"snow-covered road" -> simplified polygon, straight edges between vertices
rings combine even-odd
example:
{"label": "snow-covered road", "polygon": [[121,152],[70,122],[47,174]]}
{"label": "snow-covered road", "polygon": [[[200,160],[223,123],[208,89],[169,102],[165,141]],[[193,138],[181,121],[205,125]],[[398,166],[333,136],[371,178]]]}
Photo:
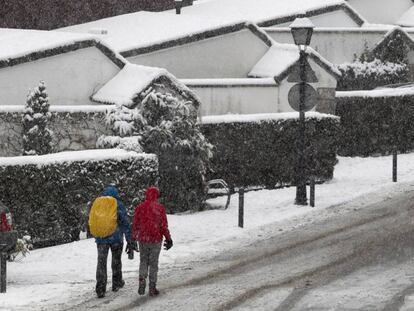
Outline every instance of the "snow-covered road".
{"label": "snow-covered road", "polygon": [[[346,218],[352,220],[358,211],[363,211],[369,204],[386,201],[391,197],[414,189],[414,154],[399,155],[399,182],[396,184],[391,182],[391,157],[365,158],[339,158],[339,162],[335,169],[334,179],[328,183],[317,186],[316,197],[316,208],[294,206],[295,188],[246,192],[245,201],[245,229],[237,228],[237,212],[238,208],[237,195],[233,196],[230,206],[227,210],[214,210],[191,214],[169,215],[169,222],[174,241],[174,247],[168,252],[163,251],[160,260],[159,287],[165,294],[163,299],[167,299],[170,289],[193,278],[205,275],[228,266],[246,255],[254,246],[273,238],[281,239],[278,246],[287,245],[306,228],[333,230],[344,225]],[[92,239],[33,251],[24,260],[8,264],[8,293],[0,295],[0,310],[57,310],[71,308],[82,310],[104,302],[98,309],[115,309],[132,305],[138,301],[136,293],[138,260],[129,261],[124,255],[123,266],[126,287],[117,293],[108,292],[104,301],[98,301],[94,293],[96,258],[96,248]],[[292,288],[279,288],[277,293],[272,292],[271,297],[276,301],[282,301]],[[220,205],[225,202],[225,198],[218,198],[209,202]],[[340,223],[328,221],[342,215],[344,216]],[[315,261],[321,262],[330,255],[326,253]],[[222,289],[222,291],[232,291],[237,284]],[[350,288],[351,295],[360,289]],[[297,257],[293,257],[286,261],[288,263]],[[146,301],[146,297],[140,299]]]}
{"label": "snow-covered road", "polygon": [[[116,310],[282,310],[391,310],[401,302],[394,297],[414,286],[414,268],[410,259],[414,257],[414,225],[413,190],[399,194],[381,202],[364,206],[363,210],[357,208],[361,202],[356,201],[342,206],[335,206],[327,218],[309,223],[300,228],[255,242],[244,249],[232,248],[208,262],[190,265],[185,269],[171,273],[163,279],[164,292],[158,299],[138,298],[133,287],[101,302],[94,299],[81,306],[85,309]],[[370,274],[375,283],[363,277]],[[348,209],[347,213],[340,213],[340,209]]]}

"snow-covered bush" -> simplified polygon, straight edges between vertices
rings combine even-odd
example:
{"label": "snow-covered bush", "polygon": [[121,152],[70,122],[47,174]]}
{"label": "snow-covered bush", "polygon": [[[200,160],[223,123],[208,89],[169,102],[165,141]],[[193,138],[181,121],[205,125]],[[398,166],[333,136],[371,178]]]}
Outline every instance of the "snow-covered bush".
{"label": "snow-covered bush", "polygon": [[52,152],[52,133],[47,126],[51,116],[49,109],[48,97],[46,91],[46,86],[42,80],[38,86],[32,91],[28,95],[22,119],[23,131],[23,155],[38,155],[47,154]]}
{"label": "snow-covered bush", "polygon": [[18,261],[27,255],[33,247],[32,243],[31,242],[31,237],[27,235],[26,235],[21,238],[17,239],[17,241],[15,249],[9,256],[9,260],[12,261]]}
{"label": "snow-covered bush", "polygon": [[379,86],[398,83],[407,82],[409,78],[409,69],[406,63],[396,63],[388,61],[384,61],[376,58],[372,60],[358,60],[352,63],[348,63],[342,64],[337,67],[341,72],[342,76],[338,81],[337,90],[366,90],[373,89]]}
{"label": "snow-covered bush", "polygon": [[339,154],[346,156],[357,156],[384,155],[389,154],[396,150],[400,152],[405,152],[414,150],[414,96],[407,96],[387,97],[372,97],[366,96],[344,97],[338,97],[337,101],[336,114],[341,117],[341,129],[339,143]]}
{"label": "snow-covered bush", "polygon": [[197,123],[196,110],[193,103],[172,94],[160,92],[150,87],[141,97],[136,99],[136,104],[132,107],[119,106],[116,110],[110,112],[107,119],[117,137],[100,137],[98,146],[103,147],[112,146],[123,147],[127,141],[139,149],[139,144],[143,151],[157,154],[159,161],[160,186],[162,201],[170,212],[200,209],[205,198],[205,178],[212,148],[201,132]]}
{"label": "snow-covered bush", "polygon": [[[374,50],[371,57],[374,57],[380,59],[385,62],[389,62],[401,64],[408,64],[408,54],[410,50],[409,44],[411,44],[411,38],[409,38],[407,33],[400,28],[394,28],[385,36],[386,38],[382,45]],[[410,42],[407,45],[407,41]]]}
{"label": "snow-covered bush", "polygon": [[[215,147],[212,162],[212,172],[209,179],[222,178],[234,187],[245,186],[263,186],[271,188],[294,184],[295,178],[295,170],[297,166],[297,153],[298,119],[290,116],[273,119],[264,119],[259,121],[211,123],[203,119],[202,132]],[[313,176],[320,181],[332,179],[336,156],[337,136],[339,124],[339,119],[334,117],[314,117],[306,117],[306,151],[307,167],[306,176]]]}
{"label": "snow-covered bush", "polygon": [[347,63],[339,65],[338,68],[342,73],[342,77],[338,81],[337,90],[343,91],[352,90],[369,90],[384,85],[408,82],[409,78],[408,55],[409,49],[406,41],[412,39],[407,38],[407,34],[402,31],[394,29],[386,37],[382,43],[373,50],[369,49],[367,43],[365,43],[365,48],[362,54],[358,56],[356,55],[353,63]]}
{"label": "snow-covered bush", "polygon": [[[88,151],[70,152],[31,157],[30,156],[7,158],[0,158],[0,200],[10,207],[13,216],[15,229],[22,235],[31,235],[34,247],[57,244],[78,239],[80,231],[84,231],[90,202],[101,193],[108,184],[115,184],[119,189],[121,197],[130,213],[138,201],[143,200],[146,188],[157,183],[158,175],[158,162],[155,155],[139,154],[134,153],[127,156],[119,156],[119,150],[97,150],[99,151]],[[90,154],[94,152],[94,156],[84,156]],[[106,157],[101,159],[102,154]]]}

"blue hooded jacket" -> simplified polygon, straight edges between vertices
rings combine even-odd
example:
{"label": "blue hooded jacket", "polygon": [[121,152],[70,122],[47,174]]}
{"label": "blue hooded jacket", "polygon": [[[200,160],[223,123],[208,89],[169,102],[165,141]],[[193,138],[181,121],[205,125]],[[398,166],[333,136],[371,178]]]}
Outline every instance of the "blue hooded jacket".
{"label": "blue hooded jacket", "polygon": [[118,224],[117,228],[114,233],[110,236],[105,238],[95,238],[95,242],[98,244],[118,244],[123,243],[123,237],[125,234],[125,239],[129,242],[131,237],[129,217],[125,207],[121,200],[120,200],[118,191],[116,187],[112,186],[108,186],[101,195],[104,196],[109,196],[113,197],[117,200],[118,210]]}

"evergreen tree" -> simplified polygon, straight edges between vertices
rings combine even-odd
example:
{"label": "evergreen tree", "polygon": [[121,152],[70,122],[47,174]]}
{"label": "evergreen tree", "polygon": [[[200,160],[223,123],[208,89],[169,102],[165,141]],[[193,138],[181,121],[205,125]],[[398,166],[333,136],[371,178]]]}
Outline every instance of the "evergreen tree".
{"label": "evergreen tree", "polygon": [[401,31],[394,31],[389,37],[384,47],[380,49],[375,53],[375,57],[380,59],[385,62],[389,62],[401,64],[409,64],[407,56],[409,52],[409,48],[406,42],[407,38],[406,39],[406,34]]}
{"label": "evergreen tree", "polygon": [[159,160],[160,188],[163,202],[169,210],[175,212],[189,210],[200,209],[205,198],[205,178],[212,153],[212,146],[203,135],[197,123],[196,110],[191,103],[171,94],[166,94],[150,89],[140,100],[139,104],[133,108],[122,106],[112,111],[108,116],[108,120],[117,136],[101,137],[98,142],[98,147],[124,147],[126,139],[130,139],[142,146],[136,150],[157,154]]}
{"label": "evergreen tree", "polygon": [[26,101],[26,105],[24,110],[22,119],[23,131],[23,155],[39,155],[51,153],[52,149],[51,144],[52,136],[52,132],[47,128],[47,124],[50,118],[49,106],[45,83],[41,81],[38,86],[32,91],[29,94]]}

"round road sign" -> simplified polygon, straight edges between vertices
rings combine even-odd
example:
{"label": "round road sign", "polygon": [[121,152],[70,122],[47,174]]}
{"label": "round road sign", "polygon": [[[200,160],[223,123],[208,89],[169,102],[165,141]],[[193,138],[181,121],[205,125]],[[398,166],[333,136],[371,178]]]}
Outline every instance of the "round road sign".
{"label": "round road sign", "polygon": [[[304,89],[304,96],[303,111],[308,111],[315,107],[317,103],[318,99],[318,95],[316,91],[311,85],[307,84],[305,84]],[[288,100],[289,104],[294,110],[299,111],[300,103],[300,92],[301,84],[295,84],[290,90],[288,94]]]}

